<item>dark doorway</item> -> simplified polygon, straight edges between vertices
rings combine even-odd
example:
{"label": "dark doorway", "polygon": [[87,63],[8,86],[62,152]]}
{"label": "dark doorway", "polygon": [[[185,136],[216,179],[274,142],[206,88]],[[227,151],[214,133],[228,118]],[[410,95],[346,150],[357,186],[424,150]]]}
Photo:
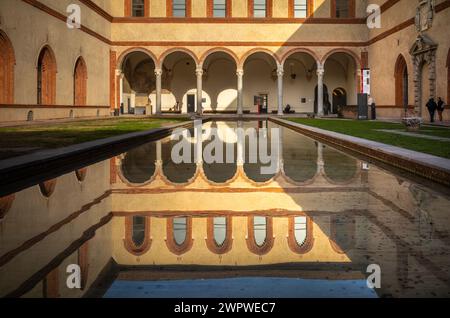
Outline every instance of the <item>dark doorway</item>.
{"label": "dark doorway", "polygon": [[195,111],[195,95],[191,94],[187,95],[187,112],[190,113],[194,113]]}
{"label": "dark doorway", "polygon": [[343,108],[343,107],[347,105],[347,94],[344,88],[336,88],[333,92],[333,97],[331,113],[334,114],[338,114],[339,110]]}
{"label": "dark doorway", "polygon": [[[324,83],[323,88],[323,98],[324,104],[323,102],[324,109],[324,113],[327,114],[327,106],[329,103],[329,98],[328,89],[326,85]],[[318,85],[316,85],[315,90],[314,109],[314,113],[317,114],[318,112]],[[331,107],[328,107],[328,111],[329,109]]]}
{"label": "dark doorway", "polygon": [[260,94],[261,106],[260,113],[267,114],[268,112],[268,95],[266,94]]}

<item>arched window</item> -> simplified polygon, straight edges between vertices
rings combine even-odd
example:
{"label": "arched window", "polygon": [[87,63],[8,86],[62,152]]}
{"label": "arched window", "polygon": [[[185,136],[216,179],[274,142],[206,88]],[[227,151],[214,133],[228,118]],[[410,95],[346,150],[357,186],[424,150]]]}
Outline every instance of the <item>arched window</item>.
{"label": "arched window", "polygon": [[255,254],[259,255],[263,255],[268,253],[272,249],[274,241],[273,234],[272,219],[271,217],[257,216],[252,216],[248,218],[248,224],[247,245],[250,251]]}
{"label": "arched window", "polygon": [[0,104],[12,104],[14,101],[14,69],[15,59],[14,52],[12,44],[9,39],[4,32],[0,30]]}
{"label": "arched window", "polygon": [[304,18],[311,17],[313,16],[314,8],[314,1],[312,0],[289,0],[289,17],[292,18]]}
{"label": "arched window", "polygon": [[193,244],[192,235],[192,221],[190,217],[175,217],[167,219],[167,233],[166,244],[169,250],[173,253],[177,255],[181,255],[187,252],[191,249]]}
{"label": "arched window", "polygon": [[143,216],[131,216],[125,218],[125,235],[124,246],[131,254],[136,255],[142,255],[147,252],[150,248],[151,244],[151,240],[149,236],[150,228],[150,218]]}
{"label": "arched window", "polygon": [[43,281],[43,297],[46,298],[58,298],[60,297],[59,288],[59,271],[58,267],[54,268],[51,272],[47,274]]}
{"label": "arched window", "polygon": [[313,224],[311,218],[307,216],[303,215],[301,216],[295,216],[289,217],[289,227],[288,244],[291,250],[296,253],[301,254],[307,253],[312,249],[314,240],[313,235]]}
{"label": "arched window", "polygon": [[208,218],[207,225],[207,237],[206,241],[208,249],[212,252],[216,254],[224,254],[230,251],[232,246],[232,217],[212,217]]}
{"label": "arched window", "polygon": [[81,106],[86,105],[87,95],[87,71],[86,64],[83,58],[79,57],[75,65],[74,76],[74,105]]}
{"label": "arched window", "polygon": [[355,16],[355,0],[331,0],[331,17],[336,18],[354,18]]}
{"label": "arched window", "polygon": [[55,56],[50,47],[46,46],[41,51],[38,59],[37,74],[37,104],[51,105],[55,104],[56,98],[56,72],[57,72]]}
{"label": "arched window", "polygon": [[86,241],[78,250],[78,264],[80,268],[81,272],[81,290],[84,290],[86,287],[88,277],[89,263],[89,256],[88,241]]}
{"label": "arched window", "polygon": [[248,15],[249,17],[262,18],[272,17],[272,0],[248,0]]}
{"label": "arched window", "polygon": [[396,106],[400,106],[404,108],[408,107],[408,73],[406,61],[401,53],[397,59],[395,67],[395,100]]}

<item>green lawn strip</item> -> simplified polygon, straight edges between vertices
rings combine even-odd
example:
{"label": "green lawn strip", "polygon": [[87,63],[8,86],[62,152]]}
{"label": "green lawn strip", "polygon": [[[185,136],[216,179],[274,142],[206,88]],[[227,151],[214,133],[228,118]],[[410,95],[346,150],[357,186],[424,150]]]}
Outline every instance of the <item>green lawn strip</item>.
{"label": "green lawn strip", "polygon": [[143,120],[129,119],[123,119],[115,120],[86,121],[43,126],[41,125],[37,126],[0,128],[0,148],[36,147],[37,148],[56,148],[110,137],[129,133],[147,130],[160,127],[164,125],[172,124],[185,120],[183,119],[147,119]]}
{"label": "green lawn strip", "polygon": [[[450,142],[429,140],[418,137],[406,136],[377,131],[383,129],[395,130],[396,129],[404,129],[402,124],[379,122],[358,121],[344,120],[329,120],[292,118],[288,120],[298,123],[340,133],[383,143],[403,148],[425,153],[446,158],[450,158]],[[446,128],[425,127],[422,129],[435,131],[446,130]],[[443,134],[442,137],[448,136]]]}

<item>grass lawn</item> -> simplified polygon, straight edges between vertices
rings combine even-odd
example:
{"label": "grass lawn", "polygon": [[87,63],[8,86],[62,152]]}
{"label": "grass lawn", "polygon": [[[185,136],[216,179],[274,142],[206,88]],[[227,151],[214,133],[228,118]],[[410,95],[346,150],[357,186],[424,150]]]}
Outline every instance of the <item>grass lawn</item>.
{"label": "grass lawn", "polygon": [[57,148],[80,143],[109,137],[133,132],[144,131],[149,129],[156,128],[187,120],[185,119],[140,119],[120,118],[118,119],[107,119],[95,120],[72,122],[48,125],[35,125],[15,127],[6,127],[0,128],[0,159],[4,159],[10,157],[43,149]]}
{"label": "grass lawn", "polygon": [[[362,138],[387,144],[429,154],[446,158],[450,158],[450,142],[430,140],[412,136],[406,136],[385,132],[381,132],[377,130],[394,130],[405,131],[402,124],[379,122],[364,121],[344,120],[336,120],[306,119],[292,118],[288,120],[298,123],[348,135]],[[423,126],[418,134],[430,135],[439,137],[450,138],[450,129],[437,127]]]}

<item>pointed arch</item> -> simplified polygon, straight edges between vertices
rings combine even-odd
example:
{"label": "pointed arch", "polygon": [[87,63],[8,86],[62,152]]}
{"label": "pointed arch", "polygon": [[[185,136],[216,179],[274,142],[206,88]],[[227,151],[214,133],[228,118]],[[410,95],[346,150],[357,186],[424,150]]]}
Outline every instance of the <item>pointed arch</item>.
{"label": "pointed arch", "polygon": [[85,106],[87,102],[87,68],[84,59],[80,56],[77,60],[75,64],[74,71],[74,105],[79,106]]}
{"label": "pointed arch", "polygon": [[398,106],[406,107],[408,103],[408,75],[407,64],[405,59],[401,53],[396,61],[394,73],[395,81],[395,105]]}
{"label": "pointed arch", "polygon": [[7,35],[0,29],[0,104],[10,104],[14,103],[14,77],[15,55],[13,47],[11,42]]}
{"label": "pointed arch", "polygon": [[46,45],[41,50],[38,58],[37,69],[37,104],[50,105],[54,105],[56,102],[56,79],[57,67],[55,55],[53,51],[50,46]]}

